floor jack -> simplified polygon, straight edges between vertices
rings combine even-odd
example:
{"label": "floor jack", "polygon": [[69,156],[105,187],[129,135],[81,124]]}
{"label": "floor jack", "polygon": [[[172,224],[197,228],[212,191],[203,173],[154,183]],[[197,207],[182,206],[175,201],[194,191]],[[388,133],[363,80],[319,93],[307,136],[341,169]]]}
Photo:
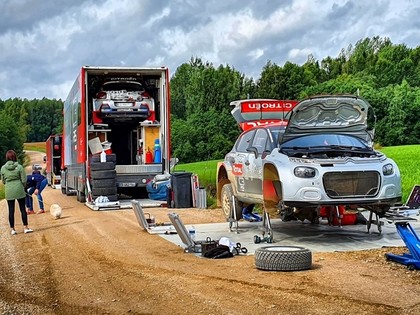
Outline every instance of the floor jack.
{"label": "floor jack", "polygon": [[392,253],[385,254],[386,258],[393,261],[406,265],[409,270],[420,269],[420,240],[412,227],[408,222],[404,221],[400,221],[395,223],[398,232],[400,236],[406,245],[410,253],[405,253],[401,255],[391,254]]}

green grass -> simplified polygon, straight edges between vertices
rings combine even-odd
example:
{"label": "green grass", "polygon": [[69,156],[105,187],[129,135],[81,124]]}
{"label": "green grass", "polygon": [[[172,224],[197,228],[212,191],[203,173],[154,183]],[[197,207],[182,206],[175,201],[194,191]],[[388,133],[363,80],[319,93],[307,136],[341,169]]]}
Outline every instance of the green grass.
{"label": "green grass", "polygon": [[411,191],[413,186],[420,183],[420,168],[418,164],[420,160],[420,145],[407,145],[405,146],[398,146],[381,148],[380,151],[387,155],[387,156],[395,161],[400,169],[403,195],[402,199],[403,203],[405,203]]}
{"label": "green grass", "polygon": [[24,143],[24,151],[33,151],[46,152],[46,142],[36,142],[32,143]]}
{"label": "green grass", "polygon": [[217,164],[221,160],[211,160],[209,161],[199,162],[184,164],[180,164],[175,166],[174,171],[177,172],[184,171],[193,173],[198,175],[199,181],[199,185],[206,188],[207,196],[207,208],[214,208],[216,205],[216,178]]}
{"label": "green grass", "polygon": [[222,160],[212,160],[210,161],[198,162],[186,164],[178,164],[174,169],[175,172],[180,171],[184,171],[199,175],[200,186],[204,186],[206,187],[210,185],[216,185],[216,179],[217,163]]}

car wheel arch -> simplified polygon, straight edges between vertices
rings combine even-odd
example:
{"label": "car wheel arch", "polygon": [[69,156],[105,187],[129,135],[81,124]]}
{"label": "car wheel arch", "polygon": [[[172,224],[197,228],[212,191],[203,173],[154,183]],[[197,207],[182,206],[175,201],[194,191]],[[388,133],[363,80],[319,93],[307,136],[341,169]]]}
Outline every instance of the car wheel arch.
{"label": "car wheel arch", "polygon": [[222,189],[224,185],[229,184],[230,184],[230,180],[229,180],[227,172],[225,166],[222,162],[219,162],[217,168],[217,181],[216,194],[217,206],[221,207],[221,199]]}
{"label": "car wheel arch", "polygon": [[278,204],[283,200],[282,185],[279,174],[277,170],[276,166],[270,163],[266,163],[263,168],[262,195],[264,207],[268,213],[277,211]]}

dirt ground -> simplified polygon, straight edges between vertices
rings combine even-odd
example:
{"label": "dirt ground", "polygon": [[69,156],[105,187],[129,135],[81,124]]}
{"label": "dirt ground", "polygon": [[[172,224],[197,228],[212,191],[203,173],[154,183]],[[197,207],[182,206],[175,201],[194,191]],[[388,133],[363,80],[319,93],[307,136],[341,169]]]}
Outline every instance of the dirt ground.
{"label": "dirt ground", "polygon": [[[346,314],[420,314],[420,271],[408,271],[405,266],[385,260],[384,256],[390,249],[349,252],[313,253],[313,264],[311,270],[296,272],[268,272],[255,269],[254,256],[239,255],[232,258],[219,260],[207,259],[183,252],[181,248],[156,235],[149,234],[141,230],[132,210],[93,211],[77,201],[75,196],[65,196],[58,190],[47,187],[43,194],[47,210],[52,203],[58,203],[63,209],[62,219],[55,220],[49,213],[29,216],[29,224],[35,231],[30,234],[24,234],[20,216],[16,216],[17,235],[11,236],[7,218],[7,204],[4,200],[0,202],[0,304],[1,314]],[[217,222],[224,222],[221,210],[176,209],[185,224]],[[146,209],[160,222],[168,222],[167,212],[175,210],[164,208]],[[393,253],[404,253],[406,248],[392,248]],[[37,154],[32,156],[34,164],[41,156]]]}

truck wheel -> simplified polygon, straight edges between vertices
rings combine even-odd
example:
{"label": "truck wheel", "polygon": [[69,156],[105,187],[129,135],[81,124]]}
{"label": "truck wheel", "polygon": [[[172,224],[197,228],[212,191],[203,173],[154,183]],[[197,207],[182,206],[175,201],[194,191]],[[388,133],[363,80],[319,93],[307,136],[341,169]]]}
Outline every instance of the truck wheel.
{"label": "truck wheel", "polygon": [[255,252],[255,264],[257,269],[275,271],[294,271],[310,269],[312,262],[312,254],[310,250],[302,247],[294,246],[267,246],[265,247],[257,248]]}
{"label": "truck wheel", "polygon": [[79,191],[77,191],[77,201],[78,201],[82,203],[86,202],[86,198],[85,194]]}
{"label": "truck wheel", "polygon": [[[116,160],[116,154],[107,154],[106,157],[106,162],[114,162],[115,164]],[[95,154],[97,155],[92,155],[90,161],[92,162],[90,163],[95,162],[100,162],[100,154]]]}
{"label": "truck wheel", "polygon": [[90,164],[90,167],[91,171],[97,171],[110,170],[114,170],[115,168],[115,163],[113,162],[94,162]]}
{"label": "truck wheel", "polygon": [[115,179],[116,177],[116,171],[114,170],[104,170],[102,171],[92,171],[91,174],[91,178],[94,179]]}
{"label": "truck wheel", "polygon": [[103,188],[112,187],[116,187],[116,179],[114,178],[108,178],[106,179],[93,179],[91,183],[92,183],[92,187],[97,188]]}
{"label": "truck wheel", "polygon": [[[222,187],[221,198],[221,204],[226,220],[233,219],[234,217],[233,211],[234,207],[233,199],[232,196],[234,196],[233,191],[232,185],[230,184],[226,184]],[[236,198],[234,198],[235,201],[236,219],[239,220],[242,218],[242,211],[243,203],[241,202]]]}

